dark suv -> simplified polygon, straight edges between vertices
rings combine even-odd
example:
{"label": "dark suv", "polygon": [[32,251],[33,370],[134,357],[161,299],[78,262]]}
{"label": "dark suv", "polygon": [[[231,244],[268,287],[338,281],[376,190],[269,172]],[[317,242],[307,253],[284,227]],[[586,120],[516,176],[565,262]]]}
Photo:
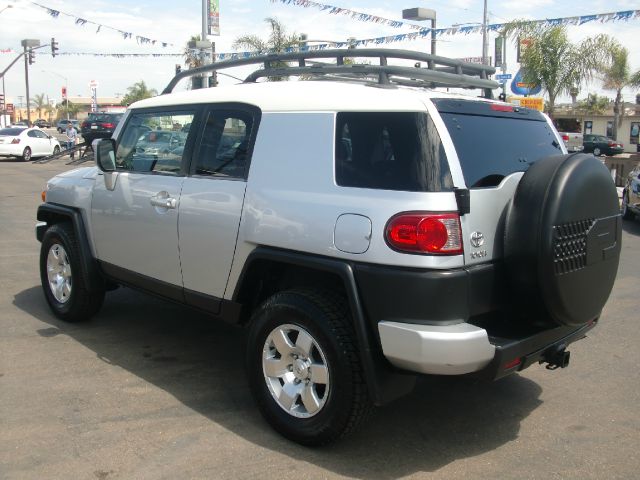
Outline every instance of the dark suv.
{"label": "dark suv", "polygon": [[95,139],[104,138],[110,138],[123,115],[122,113],[89,113],[88,118],[81,123],[81,134],[85,141],[90,145]]}

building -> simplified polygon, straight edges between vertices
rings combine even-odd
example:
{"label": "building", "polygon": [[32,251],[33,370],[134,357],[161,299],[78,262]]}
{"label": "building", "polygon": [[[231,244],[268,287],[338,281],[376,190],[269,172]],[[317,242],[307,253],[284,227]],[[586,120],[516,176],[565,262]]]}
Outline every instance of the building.
{"label": "building", "polygon": [[[118,97],[99,97],[97,104],[98,111],[103,112],[124,112],[127,107],[121,106],[122,98]],[[86,118],[91,110],[91,97],[79,97],[69,97],[69,103],[76,105],[79,109],[76,114],[71,114],[70,117],[81,121]],[[52,121],[62,118],[66,118],[65,102],[64,100],[49,114],[43,109],[41,118],[38,115],[37,108],[31,107],[31,121],[42,118]],[[10,118],[11,123],[18,121],[27,119],[27,111],[26,107],[15,107],[13,113]]]}
{"label": "building", "polygon": [[[587,113],[579,108],[578,104],[557,105],[554,114],[554,121],[559,131],[580,132],[584,134],[593,134],[602,135],[612,138],[614,117],[613,110],[613,103],[611,102],[606,110],[600,114]],[[640,152],[639,134],[640,130],[640,93],[636,97],[636,103],[624,102],[622,120],[618,128],[616,140],[624,145],[624,151],[630,153]]]}

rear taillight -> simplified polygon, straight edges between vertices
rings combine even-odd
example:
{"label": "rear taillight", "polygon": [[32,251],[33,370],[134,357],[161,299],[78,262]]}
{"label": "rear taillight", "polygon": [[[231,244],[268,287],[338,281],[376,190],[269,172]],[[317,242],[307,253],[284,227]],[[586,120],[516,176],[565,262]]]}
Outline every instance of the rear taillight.
{"label": "rear taillight", "polygon": [[20,139],[18,138],[14,138],[13,140],[12,138],[11,144],[18,144],[20,143]]}
{"label": "rear taillight", "polygon": [[509,105],[495,104],[491,104],[491,110],[497,111],[508,112],[512,112],[515,110],[513,106]]}
{"label": "rear taillight", "polygon": [[102,128],[111,129],[115,128],[115,125],[112,123],[104,123]]}
{"label": "rear taillight", "polygon": [[562,140],[566,142],[569,141],[569,136],[567,135],[562,135]]}
{"label": "rear taillight", "polygon": [[85,121],[81,124],[81,128],[88,128],[90,127],[90,123]]}
{"label": "rear taillight", "polygon": [[439,254],[446,255],[455,255],[463,253],[461,229],[459,215],[455,213],[436,214],[416,212],[398,214],[390,219],[385,229],[385,238],[390,247],[396,250],[413,253]]}

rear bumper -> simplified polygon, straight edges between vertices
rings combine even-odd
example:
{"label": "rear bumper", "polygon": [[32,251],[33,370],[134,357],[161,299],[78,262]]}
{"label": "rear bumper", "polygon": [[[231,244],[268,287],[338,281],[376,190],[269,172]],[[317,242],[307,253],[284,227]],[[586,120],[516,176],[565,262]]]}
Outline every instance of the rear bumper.
{"label": "rear bumper", "polygon": [[533,364],[542,360],[552,351],[565,348],[570,344],[585,337],[586,333],[595,326],[596,320],[576,328],[560,327],[541,331],[523,338],[507,339],[490,337],[485,329],[466,323],[439,326],[411,324],[387,321],[383,321],[377,324],[383,353],[390,363],[399,368],[426,374],[455,375],[477,373],[485,378],[496,379],[526,368]]}

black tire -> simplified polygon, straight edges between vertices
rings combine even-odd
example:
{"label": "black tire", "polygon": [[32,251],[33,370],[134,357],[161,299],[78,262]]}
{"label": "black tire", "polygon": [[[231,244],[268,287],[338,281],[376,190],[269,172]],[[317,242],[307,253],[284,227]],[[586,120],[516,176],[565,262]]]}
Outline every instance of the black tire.
{"label": "black tire", "polygon": [[22,160],[26,162],[31,160],[32,156],[32,150],[29,148],[31,147],[25,147],[24,151],[23,149]]}
{"label": "black tire", "polygon": [[[59,318],[68,322],[78,322],[88,320],[99,311],[103,303],[105,292],[104,288],[93,290],[88,289],[88,273],[84,268],[79,247],[71,225],[66,222],[49,226],[43,237],[40,256],[40,275],[45,297],[53,313]],[[70,270],[70,293],[63,298],[57,299],[49,280],[48,259],[52,249],[61,246],[68,261],[68,270]]]}
{"label": "black tire", "polygon": [[622,218],[625,220],[631,220],[635,219],[635,215],[630,209],[629,211],[628,204],[629,200],[627,192],[623,192],[622,204],[621,209]]}
{"label": "black tire", "polygon": [[594,156],[598,157],[599,156],[602,154],[601,149],[599,147],[595,147],[593,151]]}
{"label": "black tire", "polygon": [[[259,307],[252,316],[247,346],[246,365],[252,393],[263,415],[273,428],[285,437],[303,445],[316,446],[332,442],[356,429],[373,409],[369,398],[348,308],[344,298],[334,293],[300,289],[276,293]],[[326,388],[318,396],[323,395],[324,403],[312,416],[305,418],[297,417],[281,406],[271,392],[268,379],[263,369],[263,359],[270,334],[280,327],[288,325],[306,331],[317,344],[326,362],[328,377]],[[305,410],[302,394],[294,400],[294,408]],[[298,375],[290,368],[280,381],[284,385],[285,375]]]}
{"label": "black tire", "polygon": [[610,294],[617,272],[621,246],[621,224],[618,194],[607,168],[591,155],[577,153],[563,156],[554,156],[539,160],[529,168],[521,180],[507,212],[505,226],[505,258],[512,301],[525,320],[538,324],[576,326],[584,324],[598,317]]}
{"label": "black tire", "polygon": [[60,153],[60,147],[57,145],[56,145],[53,150],[53,155],[56,155]]}

